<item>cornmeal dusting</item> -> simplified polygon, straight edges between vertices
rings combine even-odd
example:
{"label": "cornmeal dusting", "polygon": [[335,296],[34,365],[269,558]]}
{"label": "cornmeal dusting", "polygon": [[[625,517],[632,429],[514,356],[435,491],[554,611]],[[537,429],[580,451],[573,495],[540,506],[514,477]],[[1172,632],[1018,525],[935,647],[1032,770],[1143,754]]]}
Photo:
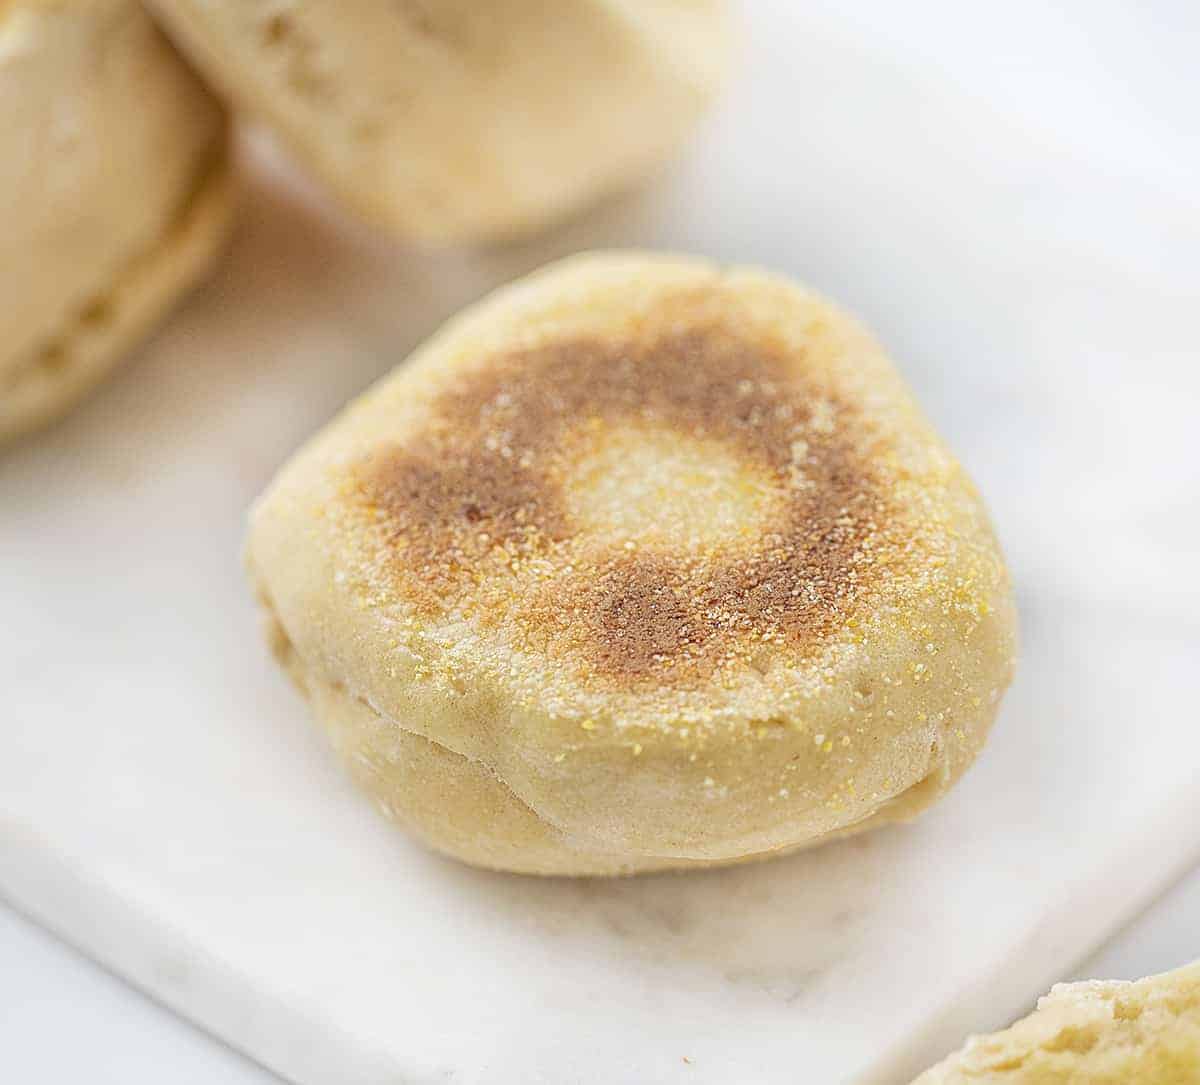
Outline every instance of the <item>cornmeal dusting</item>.
{"label": "cornmeal dusting", "polygon": [[[483,623],[511,623],[529,650],[586,659],[590,671],[627,683],[648,680],[688,685],[731,663],[755,665],[764,649],[780,642],[798,651],[814,650],[853,615],[904,548],[888,499],[886,442],[859,411],[805,377],[798,353],[711,319],[704,323],[619,338],[570,338],[499,356],[457,378],[439,397],[422,432],[370,455],[358,465],[356,498],[371,514],[377,537],[407,595],[426,616],[466,611]],[[741,464],[765,516],[745,538],[705,539],[688,523],[660,525],[666,545],[609,537],[572,517],[569,485],[590,453],[611,433],[629,434],[631,427],[722,447]]]}
{"label": "cornmeal dusting", "polygon": [[[547,873],[603,873],[718,864],[760,857],[916,816],[956,782],[980,750],[1013,667],[1014,616],[1005,568],[978,494],[926,421],[878,345],[850,319],[803,288],[749,269],[722,272],[698,261],[615,255],[586,257],[503,292],[457,320],[304,449],[256,510],[250,559],[265,606],[298,647],[288,658],[366,783],[435,846],[482,865]],[[353,761],[365,746],[373,766]]]}

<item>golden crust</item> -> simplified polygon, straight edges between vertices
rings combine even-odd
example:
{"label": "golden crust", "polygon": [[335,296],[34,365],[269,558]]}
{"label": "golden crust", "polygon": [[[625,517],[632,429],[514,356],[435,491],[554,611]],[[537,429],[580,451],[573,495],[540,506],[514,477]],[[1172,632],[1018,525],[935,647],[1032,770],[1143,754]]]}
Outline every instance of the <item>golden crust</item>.
{"label": "golden crust", "polygon": [[971,1038],[962,1050],[921,1075],[912,1085],[1068,1085],[1086,1082],[1090,1085],[1191,1085],[1200,1081],[1200,961],[1186,967],[1133,982],[1097,981],[1058,985],[1040,1001],[1035,1012],[1001,1033]]}
{"label": "golden crust", "polygon": [[[978,752],[1011,672],[1014,622],[1007,577],[977,495],[920,415],[877,346],[841,313],[791,284],[753,271],[721,272],[699,261],[631,254],[576,258],[501,292],[463,316],[326,430],[284,470],[255,512],[248,555],[261,595],[289,641],[307,688],[341,687],[383,721],[480,765],[580,855],[580,862],[496,859],[511,868],[585,872],[726,861],[809,844],[866,823],[910,816],[944,791]],[[468,802],[457,809],[456,840],[489,835]],[[320,713],[337,732],[352,710],[325,697]],[[440,845],[478,863],[487,857],[442,840]]]}

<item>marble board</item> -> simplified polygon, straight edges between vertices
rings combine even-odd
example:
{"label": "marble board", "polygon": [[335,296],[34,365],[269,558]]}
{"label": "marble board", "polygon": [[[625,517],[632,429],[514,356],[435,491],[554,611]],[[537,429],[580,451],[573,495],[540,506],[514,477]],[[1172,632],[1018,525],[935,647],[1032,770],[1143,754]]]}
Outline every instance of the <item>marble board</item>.
{"label": "marble board", "polygon": [[[650,184],[535,242],[435,253],[385,244],[338,215],[255,137],[247,141],[247,210],[222,270],[92,402],[59,427],[0,456],[0,895],[156,998],[298,1085],[377,1083],[901,1083],[973,1030],[1002,1024],[1200,855],[1200,737],[1193,692],[1200,641],[1200,443],[1196,431],[1200,142],[1193,137],[1200,73],[1190,54],[1200,23],[1193,5],[1018,1],[1004,6],[826,2],[746,4],[744,62],[726,100],[679,161]],[[543,881],[473,871],[428,854],[392,830],[350,787],[263,646],[239,557],[245,507],[296,444],[466,302],[542,262],[583,248],[668,247],[794,273],[858,313],[882,339],[988,497],[1014,570],[1022,616],[1021,670],[986,753],[955,793],[918,823],[748,869],[612,881]]]}

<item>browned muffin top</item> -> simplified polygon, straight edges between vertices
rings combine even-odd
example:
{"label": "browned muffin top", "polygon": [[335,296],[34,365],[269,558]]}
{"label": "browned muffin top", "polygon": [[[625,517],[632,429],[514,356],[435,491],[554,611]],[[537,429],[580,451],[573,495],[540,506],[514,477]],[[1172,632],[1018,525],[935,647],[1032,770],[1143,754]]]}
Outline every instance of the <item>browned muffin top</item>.
{"label": "browned muffin top", "polygon": [[[584,658],[595,675],[626,684],[648,681],[687,684],[733,662],[754,665],[776,643],[804,657],[851,617],[899,551],[881,468],[883,440],[859,410],[806,377],[803,354],[706,314],[702,321],[666,320],[619,337],[568,337],[496,356],[453,377],[436,399],[424,427],[398,444],[378,449],[359,463],[356,500],[369,511],[393,577],[424,616],[470,613],[476,620],[516,627],[525,649]],[[688,505],[689,486],[701,497]]]}

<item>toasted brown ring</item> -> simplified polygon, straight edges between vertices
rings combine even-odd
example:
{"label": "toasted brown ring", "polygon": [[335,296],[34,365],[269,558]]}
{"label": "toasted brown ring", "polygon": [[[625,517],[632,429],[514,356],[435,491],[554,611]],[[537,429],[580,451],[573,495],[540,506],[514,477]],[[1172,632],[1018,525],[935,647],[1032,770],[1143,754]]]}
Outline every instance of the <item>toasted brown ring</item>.
{"label": "toasted brown ring", "polygon": [[248,558],[282,655],[384,808],[438,846],[477,864],[548,873],[604,873],[732,861],[786,850],[915,813],[944,792],[977,754],[1011,674],[1015,623],[1007,575],[979,499],[872,340],[830,305],[780,278],[678,258],[625,254],[577,257],[496,294],[457,320],[332,424],[286,467],[254,511]]}

